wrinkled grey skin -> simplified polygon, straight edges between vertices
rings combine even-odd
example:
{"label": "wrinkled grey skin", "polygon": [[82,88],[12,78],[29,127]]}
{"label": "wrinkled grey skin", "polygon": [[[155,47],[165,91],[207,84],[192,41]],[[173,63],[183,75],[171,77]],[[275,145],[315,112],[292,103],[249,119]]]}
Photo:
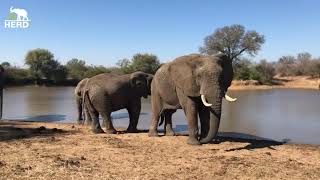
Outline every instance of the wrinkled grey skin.
{"label": "wrinkled grey skin", "polygon": [[[188,144],[197,145],[203,143],[207,143],[213,140],[217,133],[220,123],[222,99],[231,83],[233,76],[232,61],[222,54],[220,54],[213,56],[205,56],[194,54],[192,55],[184,56],[177,58],[173,61],[161,66],[156,73],[153,79],[151,87],[152,119],[151,125],[149,131],[149,136],[158,136],[157,129],[160,116],[165,117],[166,125],[165,129],[168,135],[173,135],[171,115],[175,112],[176,109],[183,109],[188,122],[189,134]],[[201,95],[205,95],[207,102],[213,105],[209,107],[204,106],[201,100]],[[200,118],[201,130],[200,140],[198,139],[198,114]]]}
{"label": "wrinkled grey skin", "polygon": [[3,67],[0,65],[0,120],[2,119],[3,109],[3,96],[4,80],[5,80],[4,75],[5,72]]}
{"label": "wrinkled grey skin", "polygon": [[91,117],[92,121],[92,131],[95,133],[103,133],[98,118],[99,114],[101,115],[105,124],[106,133],[116,133],[111,120],[111,112],[126,108],[128,110],[130,123],[127,129],[128,132],[137,132],[137,127],[138,121],[141,109],[141,97],[147,98],[148,95],[150,95],[150,91],[153,75],[142,72],[135,72],[135,73],[117,76],[113,75],[103,74],[98,75],[91,78],[89,80],[86,84],[84,95],[84,103]]}
{"label": "wrinkled grey skin", "polygon": [[77,108],[78,113],[77,122],[79,124],[84,124],[84,123],[88,125],[91,124],[92,121],[86,109],[83,104],[83,98],[82,100],[84,89],[86,84],[89,79],[90,78],[86,78],[82,80],[77,84],[77,85],[75,89],[75,96]]}

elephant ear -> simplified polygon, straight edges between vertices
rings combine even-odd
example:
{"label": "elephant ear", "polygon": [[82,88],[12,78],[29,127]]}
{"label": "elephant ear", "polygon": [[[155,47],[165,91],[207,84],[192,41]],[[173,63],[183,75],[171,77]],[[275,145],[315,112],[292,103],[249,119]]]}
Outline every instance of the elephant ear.
{"label": "elephant ear", "polygon": [[185,95],[193,97],[200,96],[199,76],[197,72],[198,69],[196,67],[198,66],[187,63],[179,63],[175,64],[172,64],[169,71],[174,82],[174,83],[178,89],[182,90]]}

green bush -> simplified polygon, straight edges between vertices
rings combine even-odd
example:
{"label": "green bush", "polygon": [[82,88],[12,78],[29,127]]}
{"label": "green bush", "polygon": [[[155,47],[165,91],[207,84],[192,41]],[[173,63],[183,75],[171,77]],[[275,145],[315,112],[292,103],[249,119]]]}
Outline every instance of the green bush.
{"label": "green bush", "polygon": [[258,81],[262,84],[272,84],[273,77],[275,76],[275,69],[273,64],[272,63],[268,63],[266,60],[262,60],[255,68],[257,72],[258,76],[256,77]]}
{"label": "green bush", "polygon": [[119,60],[117,64],[120,68],[122,72],[126,74],[138,71],[142,71],[146,73],[155,74],[156,70],[160,67],[160,63],[157,57],[158,56],[156,56],[152,54],[144,54],[138,53],[134,55],[131,60],[127,59],[123,59]]}

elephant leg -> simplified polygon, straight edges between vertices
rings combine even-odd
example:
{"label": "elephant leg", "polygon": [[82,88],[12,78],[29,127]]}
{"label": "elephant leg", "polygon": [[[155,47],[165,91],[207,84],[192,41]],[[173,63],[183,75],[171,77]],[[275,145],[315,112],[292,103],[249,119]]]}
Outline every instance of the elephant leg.
{"label": "elephant leg", "polygon": [[102,117],[105,124],[106,132],[108,134],[115,134],[117,132],[114,127],[111,119],[111,113],[109,112],[102,112],[100,113]]}
{"label": "elephant leg", "polygon": [[167,110],[165,113],[165,135],[168,136],[174,136],[175,134],[172,128],[172,115],[174,112],[175,111]]}
{"label": "elephant leg", "polygon": [[160,104],[161,99],[157,92],[151,93],[153,93],[151,97],[152,109],[152,117],[151,124],[150,126],[148,135],[151,137],[157,137],[158,135],[157,129],[159,121],[160,115],[162,108]]}
{"label": "elephant leg", "polygon": [[99,107],[99,102],[94,101],[97,100],[95,99],[100,100],[102,99],[97,96],[96,95],[92,97],[92,101],[89,97],[89,95],[87,91],[85,95],[84,94],[85,102],[85,108],[83,109],[87,109],[88,113],[90,116],[92,120],[91,128],[92,126],[92,132],[97,133],[102,133],[104,132],[101,128],[99,121],[99,113],[97,107]]}
{"label": "elephant leg", "polygon": [[111,101],[108,95],[100,94],[99,99],[99,101],[97,103],[96,108],[98,112],[101,116],[105,125],[106,133],[111,134],[115,134],[116,132],[116,131],[113,125],[111,118]]}
{"label": "elephant leg", "polygon": [[183,100],[182,107],[185,113],[187,119],[188,125],[189,137],[187,143],[191,145],[200,145],[200,143],[198,140],[198,115],[197,113],[198,109],[195,102],[191,99],[187,97],[184,97]]}
{"label": "elephant leg", "polygon": [[95,133],[102,133],[104,132],[101,128],[99,121],[99,114],[98,112],[94,110],[95,111],[89,111],[91,118],[92,116],[92,121],[93,119],[91,126],[92,124],[92,131]]}
{"label": "elephant leg", "polygon": [[201,139],[207,136],[209,129],[210,114],[210,110],[201,103],[198,108],[199,112],[199,115],[201,127]]}
{"label": "elephant leg", "polygon": [[85,120],[85,125],[91,125],[92,123],[92,119],[90,115],[90,113],[89,113],[87,108],[85,108],[83,109]]}
{"label": "elephant leg", "polygon": [[77,109],[78,111],[77,123],[80,124],[84,123],[83,122],[82,111],[83,113],[82,101],[82,97],[81,99],[78,95],[76,98]]}
{"label": "elephant leg", "polygon": [[137,127],[140,114],[141,110],[141,102],[139,99],[139,102],[130,103],[132,104],[127,108],[129,115],[129,125],[127,129],[127,132],[137,132]]}

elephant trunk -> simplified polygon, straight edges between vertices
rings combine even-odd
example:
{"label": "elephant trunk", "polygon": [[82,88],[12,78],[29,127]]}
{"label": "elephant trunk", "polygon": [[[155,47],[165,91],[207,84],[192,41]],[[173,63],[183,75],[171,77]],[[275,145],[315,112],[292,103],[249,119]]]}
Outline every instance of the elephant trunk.
{"label": "elephant trunk", "polygon": [[[224,95],[221,93],[222,91],[218,89],[217,89],[216,93],[213,97],[212,95],[211,97],[203,95],[203,98],[201,98],[203,105],[207,107],[205,108],[208,108],[210,116],[209,115],[208,120],[204,121],[205,123],[206,124],[201,124],[201,126],[204,125],[204,132],[201,132],[201,137],[200,142],[203,143],[208,143],[213,140],[216,136],[219,128],[221,115],[222,99]],[[211,106],[207,106],[209,105],[204,102],[205,97],[209,97],[207,100],[209,100]]]}
{"label": "elephant trunk", "polygon": [[210,110],[210,120],[208,122],[208,131],[207,136],[201,139],[200,140],[201,143],[208,143],[213,140],[216,136],[219,128],[221,115],[221,103],[216,107],[211,107]]}

